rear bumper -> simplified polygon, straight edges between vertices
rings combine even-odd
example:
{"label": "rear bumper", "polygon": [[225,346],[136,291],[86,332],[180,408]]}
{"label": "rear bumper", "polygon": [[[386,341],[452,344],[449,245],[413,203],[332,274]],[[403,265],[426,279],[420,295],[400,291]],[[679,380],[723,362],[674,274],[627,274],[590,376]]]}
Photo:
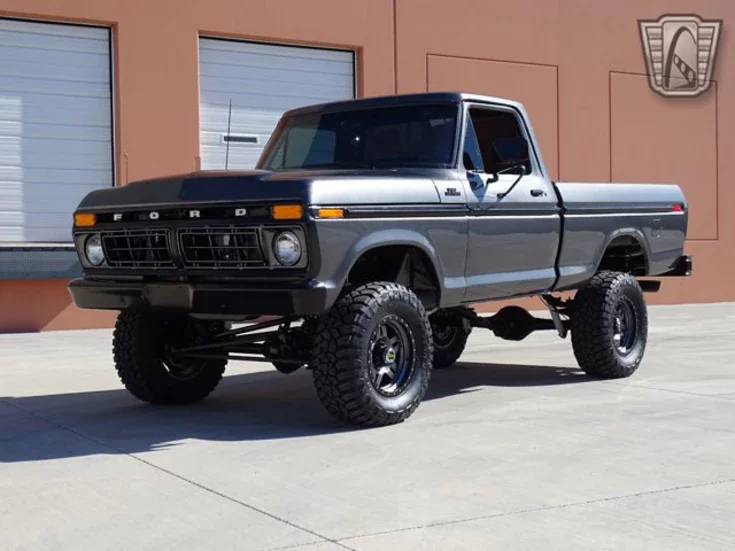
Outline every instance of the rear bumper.
{"label": "rear bumper", "polygon": [[94,309],[119,310],[134,307],[157,310],[168,310],[215,316],[274,315],[315,315],[327,311],[331,294],[330,289],[312,282],[286,287],[247,286],[228,284],[162,283],[94,281],[76,278],[69,284],[69,290],[76,305],[81,308]]}
{"label": "rear bumper", "polygon": [[679,257],[675,263],[673,268],[669,271],[655,277],[663,277],[661,276],[670,277],[668,276],[677,277],[686,277],[692,275],[693,266],[693,262],[692,257],[688,255],[684,255]]}

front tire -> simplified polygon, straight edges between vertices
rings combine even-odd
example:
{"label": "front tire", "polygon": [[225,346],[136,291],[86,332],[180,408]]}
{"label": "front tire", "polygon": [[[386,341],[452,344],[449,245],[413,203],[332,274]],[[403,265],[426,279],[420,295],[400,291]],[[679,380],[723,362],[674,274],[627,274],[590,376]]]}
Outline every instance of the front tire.
{"label": "front tire", "polygon": [[589,375],[600,378],[609,379],[629,377],[637,370],[643,358],[647,341],[648,324],[646,304],[643,293],[635,277],[629,274],[617,272],[600,272],[579,290],[574,300],[573,311],[570,322],[573,351],[580,367]]}
{"label": "front tire", "polygon": [[221,380],[227,361],[221,360],[174,358],[169,352],[172,348],[202,344],[212,335],[224,331],[224,324],[200,321],[184,316],[127,309],[119,314],[113,334],[113,352],[116,370],[123,384],[132,395],[143,401],[154,404],[185,404],[200,401],[211,393]]}
{"label": "front tire", "polygon": [[360,426],[386,426],[404,421],[417,409],[428,387],[432,365],[432,351],[431,330],[424,307],[413,292],[397,283],[379,282],[360,286],[341,297],[329,312],[319,319],[314,338],[312,369],[316,391],[321,402],[330,414],[337,419]]}

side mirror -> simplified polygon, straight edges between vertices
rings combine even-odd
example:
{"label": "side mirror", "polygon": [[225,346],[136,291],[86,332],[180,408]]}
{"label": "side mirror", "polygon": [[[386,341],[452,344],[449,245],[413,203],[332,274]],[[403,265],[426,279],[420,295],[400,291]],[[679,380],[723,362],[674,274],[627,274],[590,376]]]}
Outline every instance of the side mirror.
{"label": "side mirror", "polygon": [[520,173],[516,179],[508,189],[497,195],[498,200],[504,199],[516,186],[521,180],[526,173],[526,169],[529,159],[529,148],[526,139],[522,137],[496,139],[493,143],[493,151],[495,155],[499,169],[496,174],[513,171],[520,169]]}
{"label": "side mirror", "polygon": [[516,165],[525,165],[529,160],[529,151],[528,144],[525,138],[521,137],[516,137],[512,138],[503,138],[494,140],[493,145],[493,151],[496,157],[498,164],[504,167],[510,167]]}

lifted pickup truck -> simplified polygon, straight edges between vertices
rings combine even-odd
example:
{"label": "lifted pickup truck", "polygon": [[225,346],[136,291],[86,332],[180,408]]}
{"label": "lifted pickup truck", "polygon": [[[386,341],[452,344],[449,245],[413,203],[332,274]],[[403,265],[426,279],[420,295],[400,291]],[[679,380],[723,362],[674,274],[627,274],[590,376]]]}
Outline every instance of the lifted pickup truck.
{"label": "lifted pickup truck", "polygon": [[[683,255],[688,215],[685,197],[676,185],[564,183],[551,182],[525,110],[518,102],[458,93],[433,93],[356,100],[295,109],[283,115],[254,172],[201,172],[146,181],[88,194],[76,210],[73,236],[85,274],[69,286],[78,307],[121,310],[114,332],[114,359],[121,381],[134,396],[147,402],[169,404],[200,401],[218,385],[228,359],[271,361],[282,373],[310,367],[320,401],[335,418],[360,425],[379,426],[404,421],[417,408],[428,386],[432,367],[448,367],[460,357],[472,327],[487,328],[503,339],[521,340],[537,329],[551,329],[564,338],[569,330],[578,365],[589,375],[604,378],[630,377],[642,361],[647,338],[647,313],[643,292],[657,292],[661,282],[640,276],[689,276],[692,259]],[[491,317],[478,316],[469,305],[478,302],[539,295],[550,312],[550,319],[536,318],[520,307],[507,306]],[[574,299],[563,300],[551,293],[576,289]]]}

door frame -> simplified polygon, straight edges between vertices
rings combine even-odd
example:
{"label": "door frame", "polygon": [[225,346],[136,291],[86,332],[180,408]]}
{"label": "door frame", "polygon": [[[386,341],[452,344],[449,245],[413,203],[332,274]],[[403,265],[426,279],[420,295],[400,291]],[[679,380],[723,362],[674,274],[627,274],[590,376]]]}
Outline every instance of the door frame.
{"label": "door frame", "polygon": [[[464,185],[470,211],[465,276],[468,282],[465,294],[465,302],[471,302],[537,293],[551,287],[556,279],[556,260],[561,234],[561,217],[556,192],[546,174],[535,146],[534,136],[521,110],[508,105],[471,101],[465,101],[462,113],[462,138],[458,166],[460,179]],[[524,201],[514,201],[509,195],[510,204],[505,206],[499,201],[486,201],[471,188],[467,172],[462,162],[466,133],[466,125],[471,121],[469,112],[472,108],[506,112],[514,116],[521,136],[529,143],[529,158],[531,170],[523,176],[528,182],[520,182],[517,191],[525,189],[524,183],[542,187],[547,195],[534,201],[529,197]],[[519,228],[530,227],[534,220],[556,235],[556,246],[545,255],[553,264],[548,266],[527,267],[520,270],[513,266],[506,270],[488,270],[486,274],[481,270],[477,273],[468,273],[466,269],[477,266],[477,256],[473,260],[473,235],[498,224],[515,230],[514,234],[522,233]],[[517,178],[518,174],[500,175],[500,182],[508,180],[508,185]],[[498,182],[484,185],[485,193]],[[508,190],[496,188],[489,193]],[[469,281],[477,281],[472,286]],[[489,268],[490,261],[485,266]]]}

